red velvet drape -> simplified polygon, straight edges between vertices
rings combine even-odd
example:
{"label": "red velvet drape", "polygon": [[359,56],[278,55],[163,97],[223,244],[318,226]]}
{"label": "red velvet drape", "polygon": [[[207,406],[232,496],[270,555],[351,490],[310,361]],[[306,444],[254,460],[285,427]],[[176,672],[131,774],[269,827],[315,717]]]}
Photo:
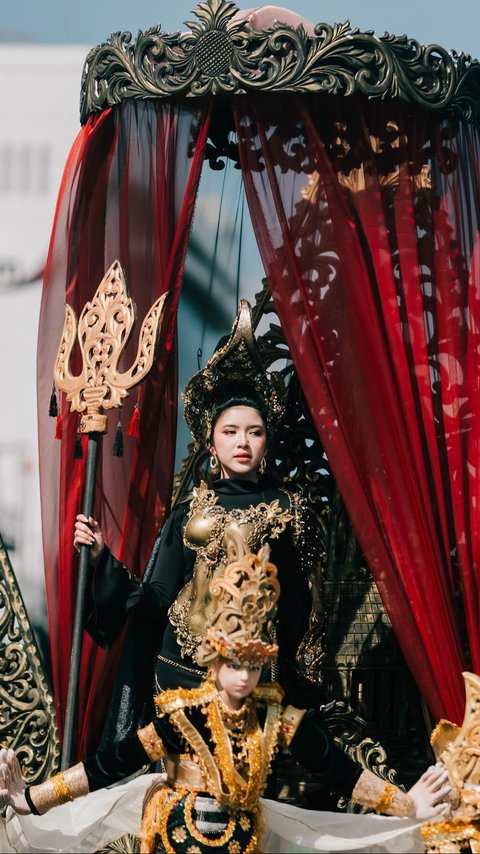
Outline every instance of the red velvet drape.
{"label": "red velvet drape", "polygon": [[[113,261],[118,258],[125,270],[128,288],[136,304],[138,320],[119,369],[124,370],[135,360],[140,323],[153,302],[166,291],[170,291],[156,364],[138,393],[134,389],[121,410],[124,439],[124,458],[112,457],[112,447],[119,410],[112,411],[98,466],[98,484],[95,512],[113,552],[140,576],[170,501],[175,447],[177,375],[174,340],[176,311],[186,248],[207,137],[209,110],[207,103],[195,103],[195,108],[167,103],[129,102],[90,119],[80,132],[69,155],[60,190],[43,287],[38,344],[38,406],[42,516],[46,580],[54,686],[60,731],[64,720],[75,596],[76,559],[73,554],[72,542],[75,514],[81,511],[85,460],[73,459],[79,417],[61,400],[63,436],[60,442],[54,440],[55,426],[48,416],[54,360],[61,333],[65,300],[72,306],[78,316]],[[100,651],[88,636],[84,636],[78,715],[77,750],[80,756],[94,747],[102,725],[119,648],[108,653]],[[138,438],[127,438],[127,429],[135,401],[139,402]]]}
{"label": "red velvet drape", "polygon": [[480,287],[479,250],[480,148],[478,131],[472,126],[418,112],[399,103],[387,104],[354,98],[249,96],[236,100],[235,113],[245,187],[261,256],[291,353],[330,464],[408,664],[434,716],[461,721],[465,702],[461,672],[467,666],[480,673],[479,582]]}

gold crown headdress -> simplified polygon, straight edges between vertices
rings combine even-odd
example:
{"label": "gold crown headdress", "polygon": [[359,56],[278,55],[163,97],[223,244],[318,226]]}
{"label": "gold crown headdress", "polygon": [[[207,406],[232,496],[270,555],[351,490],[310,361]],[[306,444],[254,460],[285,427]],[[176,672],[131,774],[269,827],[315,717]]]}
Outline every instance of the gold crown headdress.
{"label": "gold crown headdress", "polygon": [[449,814],[440,817],[424,823],[421,830],[426,852],[451,851],[459,851],[469,844],[472,851],[480,851],[480,677],[474,673],[463,672],[466,694],[464,719],[461,727],[449,721],[441,720],[434,729],[430,740],[436,756],[444,765],[447,771],[452,791],[449,798],[451,805]]}
{"label": "gold crown headdress", "polygon": [[219,656],[234,661],[262,662],[276,657],[279,648],[271,640],[277,601],[280,593],[280,587],[277,577],[277,568],[269,562],[270,548],[266,543],[256,555],[249,552],[245,541],[238,533],[228,532],[226,536],[229,562],[222,577],[211,581],[210,590],[215,602],[214,616],[211,625],[197,651],[196,658],[199,665],[206,666]]}
{"label": "gold crown headdress", "polygon": [[214,352],[203,369],[196,373],[188,382],[183,393],[185,419],[192,434],[196,448],[206,445],[211,438],[212,422],[212,406],[220,390],[229,387],[234,391],[235,385],[246,386],[254,390],[264,401],[267,419],[267,429],[270,434],[274,433],[284,414],[286,402],[286,389],[282,376],[277,372],[267,372],[262,361],[258,345],[253,332],[251,307],[247,300],[242,299],[229,339],[224,345]]}

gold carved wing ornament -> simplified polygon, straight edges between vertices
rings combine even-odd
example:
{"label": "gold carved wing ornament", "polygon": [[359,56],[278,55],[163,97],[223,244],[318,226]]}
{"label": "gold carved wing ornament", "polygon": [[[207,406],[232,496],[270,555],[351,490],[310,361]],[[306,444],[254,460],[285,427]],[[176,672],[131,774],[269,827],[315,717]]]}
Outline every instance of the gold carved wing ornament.
{"label": "gold carved wing ornament", "polygon": [[465,671],[464,676],[466,695],[464,719],[461,728],[447,720],[441,720],[433,732],[431,738],[432,746],[437,757],[446,767],[452,789],[450,813],[435,821],[425,823],[422,827],[422,834],[427,852],[460,851],[468,844],[472,852],[480,852],[480,676]]}

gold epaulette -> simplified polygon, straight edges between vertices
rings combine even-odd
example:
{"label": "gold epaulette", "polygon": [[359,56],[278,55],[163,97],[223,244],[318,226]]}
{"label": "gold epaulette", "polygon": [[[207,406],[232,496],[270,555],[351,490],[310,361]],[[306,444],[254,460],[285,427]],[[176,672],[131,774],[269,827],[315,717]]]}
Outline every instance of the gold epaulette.
{"label": "gold epaulette", "polygon": [[158,715],[167,715],[177,710],[205,705],[215,698],[217,690],[211,681],[206,681],[198,687],[189,689],[181,688],[165,690],[155,697],[155,701]]}

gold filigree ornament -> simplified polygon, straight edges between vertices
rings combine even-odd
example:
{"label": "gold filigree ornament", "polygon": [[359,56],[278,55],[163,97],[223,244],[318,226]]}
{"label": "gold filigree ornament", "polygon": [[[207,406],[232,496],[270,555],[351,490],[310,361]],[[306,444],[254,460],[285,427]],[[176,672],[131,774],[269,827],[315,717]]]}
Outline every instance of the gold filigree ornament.
{"label": "gold filigree ornament", "polygon": [[472,854],[480,853],[480,823],[460,818],[442,819],[435,822],[428,822],[422,826],[421,832],[426,854],[459,854],[466,849],[467,844]]}
{"label": "gold filigree ornament", "polygon": [[[65,393],[72,410],[84,413],[81,419],[80,428],[81,433],[107,433],[107,419],[102,410],[118,407],[130,388],[139,383],[147,374],[152,367],[158,330],[163,316],[166,293],[152,305],[143,322],[135,361],[129,370],[119,374],[118,364],[135,322],[135,306],[127,292],[124,271],[117,259],[105,274],[92,300],[84,305],[78,324],[75,313],[69,305],[65,305],[65,317],[62,335],[54,366],[54,381],[57,388]],[[83,368],[79,375],[75,376],[70,372],[69,365],[76,336],[82,353]]]}
{"label": "gold filigree ornament", "polygon": [[460,729],[448,721],[440,721],[432,734],[431,741],[437,755],[446,767],[452,789],[450,814],[437,821],[427,822],[422,827],[422,835],[427,853],[460,851],[468,844],[472,852],[480,852],[480,677],[474,673],[463,672],[466,694],[464,719]]}
{"label": "gold filigree ornament", "polygon": [[237,662],[262,663],[277,656],[278,646],[271,642],[276,606],[280,591],[276,567],[269,562],[270,548],[266,543],[256,555],[249,552],[247,545],[241,536],[232,531],[227,533],[229,563],[222,577],[213,579],[210,583],[210,591],[213,598],[215,611],[212,622],[196,653],[196,660],[202,666],[210,665],[218,656]]}

